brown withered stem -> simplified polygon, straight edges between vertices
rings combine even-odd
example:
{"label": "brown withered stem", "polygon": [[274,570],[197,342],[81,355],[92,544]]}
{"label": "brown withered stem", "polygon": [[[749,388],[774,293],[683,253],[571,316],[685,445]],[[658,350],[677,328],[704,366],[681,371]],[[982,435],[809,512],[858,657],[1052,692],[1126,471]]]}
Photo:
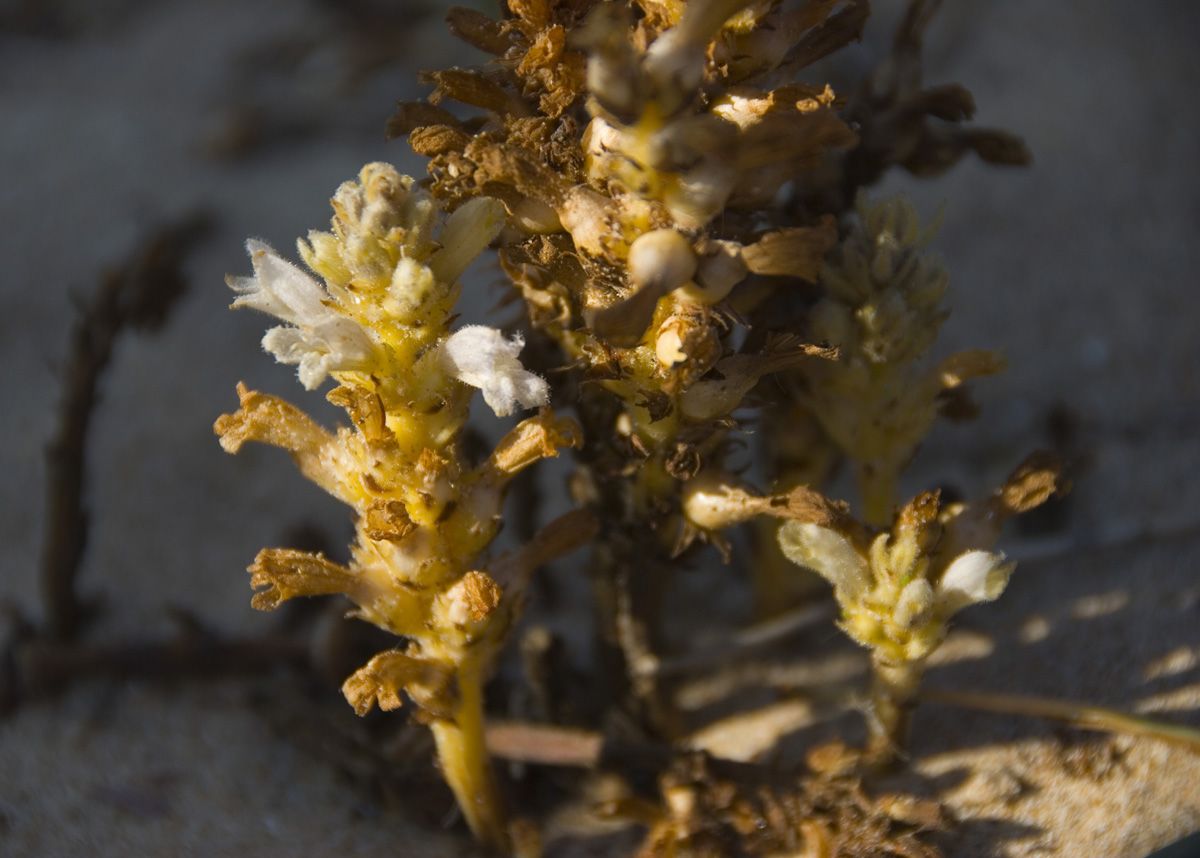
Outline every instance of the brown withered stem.
{"label": "brown withered stem", "polygon": [[182,269],[186,254],[207,231],[211,220],[205,213],[194,213],[157,229],[126,261],[104,274],[95,293],[80,306],[71,334],[68,354],[63,370],[62,393],[57,429],[46,449],[46,499],[45,528],[40,563],[40,585],[48,635],[61,641],[74,637],[86,612],[76,590],[76,577],[87,545],[86,468],[87,445],[101,380],[110,363],[116,341],[127,329],[159,330],[187,286]]}

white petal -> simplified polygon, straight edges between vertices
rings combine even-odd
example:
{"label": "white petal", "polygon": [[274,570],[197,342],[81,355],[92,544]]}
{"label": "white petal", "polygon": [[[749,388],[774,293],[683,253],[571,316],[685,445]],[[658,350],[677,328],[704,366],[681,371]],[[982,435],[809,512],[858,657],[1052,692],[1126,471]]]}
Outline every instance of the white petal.
{"label": "white petal", "polygon": [[812,569],[831,583],[839,601],[853,600],[866,591],[871,584],[866,560],[843,535],[834,530],[807,522],[789,521],[780,528],[778,539],[784,553],[793,563]]}
{"label": "white petal", "polygon": [[455,378],[482,391],[485,401],[499,417],[509,416],[517,410],[538,407],[549,403],[548,386],[544,379],[526,370],[517,358],[524,344],[519,334],[506,341],[500,331],[486,326],[468,326],[451,335],[443,344],[441,354]]}
{"label": "white petal", "polygon": [[286,261],[264,242],[251,238],[246,244],[254,271],[254,277],[229,277],[226,282],[240,295],[233,303],[234,308],[246,306],[271,314],[284,321],[299,325],[313,325],[325,320],[334,312],[324,305],[326,294],[320,283],[296,266]]}
{"label": "white petal", "polygon": [[280,326],[270,329],[262,339],[262,347],[281,363],[299,365],[298,376],[305,388],[311,390],[320,386],[330,372],[362,368],[371,357],[370,342],[360,327],[350,319],[338,318],[315,329]]}
{"label": "white petal", "polygon": [[973,604],[995,600],[1003,591],[1015,567],[1015,563],[1006,563],[1004,554],[979,550],[973,550],[960,555],[948,566],[939,583],[939,602],[947,615]]}

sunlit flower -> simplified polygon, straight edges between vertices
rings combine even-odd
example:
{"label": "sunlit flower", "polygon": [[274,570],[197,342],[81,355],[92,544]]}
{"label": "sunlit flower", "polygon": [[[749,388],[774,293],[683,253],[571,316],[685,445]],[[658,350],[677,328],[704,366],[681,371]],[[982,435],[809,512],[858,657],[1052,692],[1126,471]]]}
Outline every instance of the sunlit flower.
{"label": "sunlit flower", "polygon": [[363,369],[371,359],[374,347],[370,335],[356,322],[330,306],[331,300],[322,285],[299,268],[285,260],[264,242],[251,238],[246,244],[254,272],[252,277],[228,276],[227,283],[239,295],[232,304],[233,308],[247,307],[271,314],[287,324],[269,329],[262,340],[262,347],[281,363],[298,366],[298,378],[307,389],[315,389],[334,371]]}
{"label": "sunlit flower", "polygon": [[486,403],[500,417],[508,416],[519,410],[539,407],[548,404],[549,394],[547,382],[539,376],[526,370],[517,357],[524,346],[523,337],[518,334],[507,340],[498,329],[477,325],[464,327],[446,339],[442,346],[442,353],[452,375],[460,381],[481,390]]}

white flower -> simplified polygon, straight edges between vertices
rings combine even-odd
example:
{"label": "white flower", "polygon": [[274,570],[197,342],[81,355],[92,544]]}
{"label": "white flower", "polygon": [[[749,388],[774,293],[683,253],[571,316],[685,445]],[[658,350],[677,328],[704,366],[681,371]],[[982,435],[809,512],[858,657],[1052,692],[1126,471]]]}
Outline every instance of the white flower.
{"label": "white flower", "polygon": [[794,563],[811,569],[823,577],[833,585],[836,597],[840,603],[847,604],[856,600],[870,588],[871,580],[868,562],[843,535],[832,529],[808,522],[789,521],[780,528],[778,539],[783,553]]}
{"label": "white flower", "polygon": [[510,340],[506,340],[498,329],[475,325],[463,328],[452,335],[443,343],[441,353],[452,375],[459,380],[482,391],[485,401],[499,417],[509,416],[517,410],[533,408],[549,404],[548,382],[524,368],[517,357],[524,345],[521,335],[516,335]]}
{"label": "white flower", "polygon": [[1005,562],[1005,557],[1002,553],[971,549],[958,557],[947,567],[941,578],[938,586],[940,607],[947,616],[970,605],[994,600],[1003,592],[1015,567],[1014,563]]}
{"label": "white flower", "polygon": [[366,331],[356,322],[329,307],[327,293],[318,281],[281,257],[264,242],[251,238],[246,244],[254,272],[252,277],[227,277],[227,284],[240,295],[233,303],[233,308],[248,307],[271,314],[289,324],[269,329],[262,341],[263,348],[281,363],[298,365],[300,382],[309,390],[317,388],[331,371],[362,368],[370,360],[373,350],[372,342]]}

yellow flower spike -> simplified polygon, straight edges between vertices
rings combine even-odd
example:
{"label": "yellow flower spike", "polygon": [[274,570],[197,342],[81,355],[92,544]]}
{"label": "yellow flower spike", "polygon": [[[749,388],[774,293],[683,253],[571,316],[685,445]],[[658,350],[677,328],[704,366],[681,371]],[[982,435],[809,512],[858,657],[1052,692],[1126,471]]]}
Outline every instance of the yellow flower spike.
{"label": "yellow flower spike", "polygon": [[[264,549],[250,568],[255,608],[270,609],[296,596],[343,594],[356,604],[355,616],[409,639],[406,650],[381,653],[346,681],[343,691],[357,713],[399,707],[402,691],[416,702],[433,731],[443,772],[476,836],[502,850],[509,840],[483,744],[483,683],[520,603],[520,586],[510,593],[477,563],[497,532],[504,488],[516,472],[581,441],[579,427],[546,409],[549,386],[519,363],[521,340],[480,325],[449,332],[459,276],[503,226],[503,206],[494,200],[474,199],[443,220],[433,200],[388,164],[370,164],[334,194],[332,232],[310,234],[300,253],[323,284],[258,242],[249,242],[255,276],[229,279],[239,297],[235,303],[273,314],[283,322],[262,343],[279,361],[298,365],[300,380],[311,390],[331,374],[338,383],[327,399],[345,410],[353,427],[329,433],[289,403],[239,387],[240,410],[220,418],[214,427],[226,451],[236,452],[248,441],[260,441],[289,451],[305,475],[353,508],[358,517],[351,564],[342,567],[319,555],[285,549]],[[500,416],[533,406],[543,410],[514,429],[480,468],[472,471],[462,459],[460,437],[473,387]]]}
{"label": "yellow flower spike", "polygon": [[865,540],[865,529],[845,516],[822,523],[799,520],[787,521],[779,531],[779,547],[792,562],[816,572],[832,584],[841,612],[840,627],[848,636],[871,651],[873,678],[868,719],[870,756],[880,764],[890,761],[903,741],[911,708],[928,657],[945,638],[951,618],[964,608],[1000,597],[1016,565],[991,549],[1007,516],[1034,508],[1065,489],[1058,464],[1044,456],[1033,456],[1019,467],[1000,490],[979,502],[942,507],[936,490],[918,495],[895,514],[890,530]]}

